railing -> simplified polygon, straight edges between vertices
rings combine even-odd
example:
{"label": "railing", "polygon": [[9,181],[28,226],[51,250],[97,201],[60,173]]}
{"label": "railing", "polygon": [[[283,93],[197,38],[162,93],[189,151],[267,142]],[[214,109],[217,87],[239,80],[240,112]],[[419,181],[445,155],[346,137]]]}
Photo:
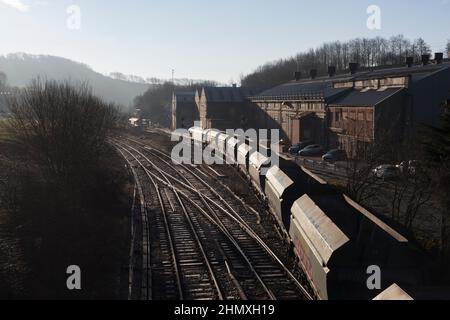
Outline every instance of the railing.
{"label": "railing", "polygon": [[324,100],[324,93],[322,92],[305,92],[303,93],[293,94],[289,94],[289,93],[277,95],[267,96],[257,96],[249,97],[250,100],[264,101],[267,100],[291,100],[289,101],[296,100],[316,100],[320,101]]}
{"label": "railing", "polygon": [[347,168],[345,163],[332,163],[321,160],[315,159],[311,159],[299,157],[295,157],[295,162],[298,164],[311,169],[324,171],[337,173],[341,175],[345,175],[346,171],[346,167]]}

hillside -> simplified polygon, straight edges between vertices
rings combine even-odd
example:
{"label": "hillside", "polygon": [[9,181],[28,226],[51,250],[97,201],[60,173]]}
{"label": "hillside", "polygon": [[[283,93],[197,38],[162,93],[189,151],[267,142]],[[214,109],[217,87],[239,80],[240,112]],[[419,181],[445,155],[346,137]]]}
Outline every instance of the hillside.
{"label": "hillside", "polygon": [[87,81],[93,89],[94,93],[107,101],[116,103],[126,107],[130,105],[135,97],[144,93],[149,89],[150,84],[146,83],[129,81],[129,79],[123,80],[106,76],[92,70],[89,66],[60,57],[45,55],[32,55],[20,53],[5,55],[0,57],[0,70],[6,74],[9,86],[15,86],[22,87],[28,84],[31,79],[39,76],[57,80],[70,80],[76,82]]}

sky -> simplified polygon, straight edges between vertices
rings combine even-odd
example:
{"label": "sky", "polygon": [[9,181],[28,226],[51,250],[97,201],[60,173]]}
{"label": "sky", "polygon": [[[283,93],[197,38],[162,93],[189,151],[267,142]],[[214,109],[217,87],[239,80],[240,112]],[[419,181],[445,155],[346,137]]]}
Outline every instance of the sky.
{"label": "sky", "polygon": [[[126,0],[0,0],[0,54],[19,52],[56,55],[84,63],[101,73],[119,72],[147,77],[171,78],[173,68],[176,78],[207,79],[227,83],[239,81],[241,75],[249,73],[263,63],[292,56],[297,53],[320,45],[324,42],[339,40],[343,41],[358,37],[390,36],[403,33],[408,38],[423,37],[431,46],[434,51],[443,51],[447,40],[450,36],[450,0],[430,0],[426,1],[408,0],[347,0],[333,1],[317,0],[313,1],[293,0]],[[380,7],[380,29],[368,28],[367,21],[371,14],[366,11],[371,4]]]}

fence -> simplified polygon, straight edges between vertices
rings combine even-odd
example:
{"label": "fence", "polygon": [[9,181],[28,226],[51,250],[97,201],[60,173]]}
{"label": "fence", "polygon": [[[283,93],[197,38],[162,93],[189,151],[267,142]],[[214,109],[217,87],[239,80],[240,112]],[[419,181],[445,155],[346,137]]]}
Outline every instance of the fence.
{"label": "fence", "polygon": [[295,157],[295,162],[298,164],[314,171],[318,171],[338,176],[345,177],[347,172],[347,163],[332,163],[321,160],[298,157]]}

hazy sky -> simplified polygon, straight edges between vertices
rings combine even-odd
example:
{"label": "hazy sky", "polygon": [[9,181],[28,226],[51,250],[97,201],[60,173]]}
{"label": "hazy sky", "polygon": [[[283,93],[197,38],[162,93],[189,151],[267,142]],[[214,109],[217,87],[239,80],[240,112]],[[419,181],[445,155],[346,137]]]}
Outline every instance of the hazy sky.
{"label": "hazy sky", "polygon": [[[346,40],[360,36],[389,36],[401,33],[410,38],[422,37],[437,51],[442,51],[450,34],[450,0],[413,1],[409,0],[341,0],[337,1],[267,0],[120,0],[111,1],[103,0],[0,0],[0,54],[15,52],[58,55],[88,64],[96,70],[105,73],[116,71],[148,77],[170,78],[172,67],[176,70],[175,76],[202,79],[212,79],[228,83],[231,79],[238,80],[241,74],[250,72],[262,63],[284,57],[289,57],[300,51],[319,45],[325,41]],[[381,8],[381,30],[368,30],[366,23],[368,18],[367,7],[375,4]],[[80,30],[72,30],[67,27],[68,16],[67,9],[72,5],[78,6],[81,11]],[[76,20],[70,19],[70,26],[76,26]]]}

